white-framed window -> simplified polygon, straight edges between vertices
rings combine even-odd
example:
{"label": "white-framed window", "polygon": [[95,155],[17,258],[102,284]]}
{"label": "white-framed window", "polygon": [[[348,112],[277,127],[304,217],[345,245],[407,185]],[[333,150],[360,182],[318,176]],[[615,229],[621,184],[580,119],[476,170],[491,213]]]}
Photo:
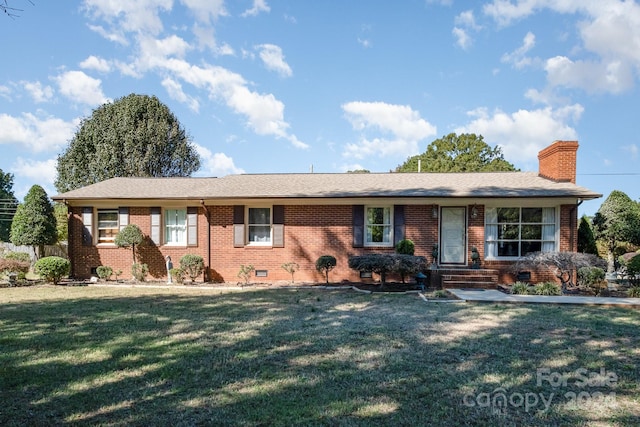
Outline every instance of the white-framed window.
{"label": "white-framed window", "polygon": [[165,209],[164,214],[164,226],[165,230],[164,237],[164,243],[168,245],[187,245],[187,208],[184,209]]}
{"label": "white-framed window", "polygon": [[517,258],[532,252],[554,252],[557,247],[557,222],[556,209],[552,207],[492,207],[485,210],[485,253],[487,258]]}
{"label": "white-framed window", "polygon": [[365,206],[365,227],[364,246],[393,246],[393,210],[392,206]]}
{"label": "white-framed window", "polygon": [[97,225],[98,243],[114,243],[115,237],[118,233],[120,229],[119,226],[119,213],[118,209],[97,209]]}
{"label": "white-framed window", "polygon": [[272,241],[272,226],[271,207],[247,207],[247,243],[250,245],[271,245]]}

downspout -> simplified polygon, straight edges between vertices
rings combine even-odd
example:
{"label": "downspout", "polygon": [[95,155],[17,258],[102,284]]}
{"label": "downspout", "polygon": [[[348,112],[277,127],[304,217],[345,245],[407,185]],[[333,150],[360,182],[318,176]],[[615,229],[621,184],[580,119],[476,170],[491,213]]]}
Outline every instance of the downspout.
{"label": "downspout", "polygon": [[205,269],[204,275],[204,279],[205,283],[210,281],[211,256],[211,222],[210,213],[203,199],[201,198],[200,203],[204,210],[206,214],[207,222],[207,265]]}
{"label": "downspout", "polygon": [[[573,251],[574,246],[576,250],[577,252],[577,245],[575,234],[577,231],[577,208],[582,204],[584,200],[579,199],[571,210],[571,218],[570,241],[570,245]],[[575,215],[574,217],[574,213],[576,213]],[[575,219],[575,224],[574,222]],[[575,246],[574,245],[575,242]]]}

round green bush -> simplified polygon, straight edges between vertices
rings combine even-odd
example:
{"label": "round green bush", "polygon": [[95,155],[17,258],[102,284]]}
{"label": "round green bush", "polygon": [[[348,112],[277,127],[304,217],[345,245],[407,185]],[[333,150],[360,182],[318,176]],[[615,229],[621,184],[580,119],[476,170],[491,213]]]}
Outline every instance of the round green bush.
{"label": "round green bush", "polygon": [[35,264],[34,269],[35,273],[40,275],[41,278],[56,285],[60,282],[62,278],[70,273],[71,264],[67,259],[55,256],[50,256],[39,259]]}
{"label": "round green bush", "polygon": [[203,272],[204,270],[204,261],[201,255],[185,254],[180,260],[180,267],[190,278],[193,283]]}
{"label": "round green bush", "polygon": [[113,269],[111,267],[107,266],[99,266],[96,268],[96,272],[99,278],[104,280],[108,280],[113,273]]}
{"label": "round green bush", "polygon": [[524,282],[519,281],[514,283],[511,287],[511,294],[518,295],[526,295],[530,293],[530,288],[529,284]]}
{"label": "round green bush", "polygon": [[398,254],[410,255],[414,255],[415,251],[415,245],[413,241],[409,239],[404,239],[399,241],[396,245],[395,249]]}
{"label": "round green bush", "polygon": [[324,273],[326,281],[326,283],[329,283],[328,276],[330,271],[337,265],[337,261],[335,257],[331,255],[323,255],[318,258],[316,262],[316,270],[321,273]]}

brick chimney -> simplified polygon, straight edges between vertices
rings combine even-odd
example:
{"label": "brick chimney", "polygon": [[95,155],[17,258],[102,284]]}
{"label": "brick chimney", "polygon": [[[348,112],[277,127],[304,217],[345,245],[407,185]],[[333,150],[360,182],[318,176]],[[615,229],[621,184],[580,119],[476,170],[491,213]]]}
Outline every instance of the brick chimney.
{"label": "brick chimney", "polygon": [[576,180],[576,162],[578,146],[578,141],[554,141],[551,145],[540,151],[538,155],[539,163],[539,176],[553,180],[557,182],[570,182],[575,184]]}

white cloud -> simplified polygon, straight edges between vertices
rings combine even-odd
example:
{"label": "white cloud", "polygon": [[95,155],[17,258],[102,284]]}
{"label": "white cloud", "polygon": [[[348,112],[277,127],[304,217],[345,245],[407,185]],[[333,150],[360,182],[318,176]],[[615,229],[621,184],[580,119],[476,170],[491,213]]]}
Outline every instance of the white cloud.
{"label": "white cloud", "polygon": [[640,4],[634,1],[622,1],[618,0],[600,1],[566,0],[561,1],[539,0],[519,0],[514,2],[506,0],[495,0],[483,7],[484,13],[492,18],[500,25],[508,25],[517,20],[522,19],[546,9],[561,14],[576,14],[580,16],[576,25],[583,44],[573,55],[583,53],[583,57],[570,58],[562,55],[558,55],[545,61],[549,85],[583,89],[589,92],[618,93],[632,89],[640,70]]}
{"label": "white cloud", "polygon": [[418,153],[418,143],[422,140],[436,134],[436,128],[425,120],[421,118],[419,112],[415,111],[408,106],[389,104],[381,102],[356,102],[343,103],[342,108],[348,120],[354,129],[364,132],[381,132],[385,134],[390,134],[391,138],[383,138],[375,137],[371,139],[363,136],[358,143],[347,144],[343,154],[348,157],[363,158],[371,155],[386,156],[408,156]]}
{"label": "white cloud", "polygon": [[79,64],[80,67],[84,69],[88,69],[97,71],[107,73],[111,71],[111,67],[110,62],[102,58],[91,55]]}
{"label": "white cloud", "polygon": [[179,83],[174,80],[170,78],[165,78],[161,83],[171,98],[177,101],[187,105],[192,111],[197,112],[199,111],[199,104],[198,100],[188,95],[183,91],[182,87]]}
{"label": "white cloud", "polygon": [[476,23],[474,14],[472,10],[468,10],[462,12],[455,17],[454,24],[462,26],[476,30],[480,30],[482,27]]}
{"label": "white cloud", "polygon": [[21,83],[25,89],[36,103],[40,103],[47,102],[53,97],[53,89],[49,86],[43,86],[40,81],[34,82],[21,81]]}
{"label": "white cloud", "polygon": [[452,32],[456,40],[457,45],[464,50],[467,50],[471,45],[473,40],[468,34],[466,30],[455,26]]}
{"label": "white cloud", "polygon": [[281,77],[288,77],[292,76],[292,70],[285,60],[282,50],[279,46],[271,44],[263,44],[255,46],[255,49],[259,51],[259,56],[267,69],[277,72]]}
{"label": "white cloud", "polygon": [[111,32],[101,27],[103,32],[102,34],[99,29],[93,29],[102,35],[113,34],[121,34],[122,31],[143,33],[158,34],[163,30],[163,25],[159,15],[162,12],[170,11],[174,0],[142,0],[130,1],[108,0],[84,0],[84,9],[93,19],[102,18],[114,28]]}
{"label": "white cloud", "polygon": [[196,43],[200,49],[205,48],[209,49],[212,52],[217,55],[234,55],[235,53],[233,48],[226,43],[218,45],[215,35],[214,28],[210,26],[200,26],[195,24],[192,31],[196,39]]}
{"label": "white cloud", "polygon": [[11,88],[7,86],[1,85],[0,86],[0,97],[7,99],[9,101],[11,101],[11,97],[10,96],[12,92]]}
{"label": "white cloud", "polygon": [[631,144],[626,146],[621,147],[623,151],[624,151],[629,154],[629,155],[632,160],[636,160],[638,158],[639,146],[635,144]]}
{"label": "white cloud", "polygon": [[256,16],[257,15],[261,12],[270,12],[270,7],[267,5],[266,0],[253,0],[253,4],[252,8],[248,9],[241,14],[242,17],[252,16]]}
{"label": "white cloud", "polygon": [[361,45],[366,48],[368,48],[372,47],[372,44],[370,40],[369,39],[365,39],[358,37],[357,40],[357,42]]}
{"label": "white cloud", "polygon": [[201,158],[201,169],[194,175],[199,176],[222,176],[230,174],[239,174],[246,172],[241,168],[236,167],[232,158],[223,153],[213,153],[207,148],[195,143],[196,152],[197,151]]}
{"label": "white cloud", "polygon": [[31,151],[38,152],[48,150],[58,150],[62,147],[72,138],[79,123],[77,119],[69,122],[53,117],[39,117],[30,113],[24,113],[20,116],[16,117],[5,114],[0,114],[0,144],[21,144],[28,147]]}
{"label": "white cloud", "polygon": [[555,140],[577,140],[577,131],[567,123],[578,121],[584,109],[581,105],[575,104],[555,109],[549,107],[533,110],[520,110],[510,114],[497,109],[490,114],[486,109],[481,108],[468,112],[468,115],[474,119],[466,125],[455,129],[455,133],[470,133],[481,134],[490,145],[497,144],[501,146],[506,160],[517,165],[533,164],[537,157],[538,152]]}
{"label": "white cloud", "polygon": [[87,24],[88,28],[93,31],[97,33],[107,40],[126,46],[130,43],[128,41],[121,29],[117,28],[110,31],[99,25],[95,25]]}
{"label": "white cloud", "polygon": [[24,159],[19,156],[11,167],[11,172],[17,177],[29,179],[31,182],[35,182],[42,186],[49,195],[53,195],[52,190],[57,173],[56,167],[57,163],[56,159],[50,159],[41,161],[30,159]]}
{"label": "white cloud", "polygon": [[533,60],[525,55],[535,46],[535,36],[532,32],[528,32],[523,39],[523,44],[511,53],[506,53],[502,56],[501,61],[505,63],[509,63],[513,65],[516,69],[520,69],[532,64]]}
{"label": "white cloud", "polygon": [[60,93],[71,100],[78,103],[83,103],[92,106],[102,104],[110,100],[104,94],[101,88],[101,80],[92,78],[81,71],[68,71],[54,78],[58,85]]}
{"label": "white cloud", "polygon": [[224,6],[224,0],[181,0],[181,3],[191,10],[198,21],[208,23],[216,19],[221,16],[227,16],[228,14]]}
{"label": "white cloud", "polygon": [[175,35],[172,35],[162,39],[157,39],[150,37],[140,37],[139,42],[140,52],[140,56],[137,61],[139,69],[144,71],[159,66],[169,57],[183,58],[191,47],[185,40]]}
{"label": "white cloud", "polygon": [[621,93],[633,87],[634,83],[634,78],[633,71],[628,63],[617,61],[613,61],[609,63],[586,61],[574,61],[564,56],[557,56],[547,60],[545,66],[548,83],[553,86],[562,86],[572,88],[580,88],[590,93],[599,92]]}

